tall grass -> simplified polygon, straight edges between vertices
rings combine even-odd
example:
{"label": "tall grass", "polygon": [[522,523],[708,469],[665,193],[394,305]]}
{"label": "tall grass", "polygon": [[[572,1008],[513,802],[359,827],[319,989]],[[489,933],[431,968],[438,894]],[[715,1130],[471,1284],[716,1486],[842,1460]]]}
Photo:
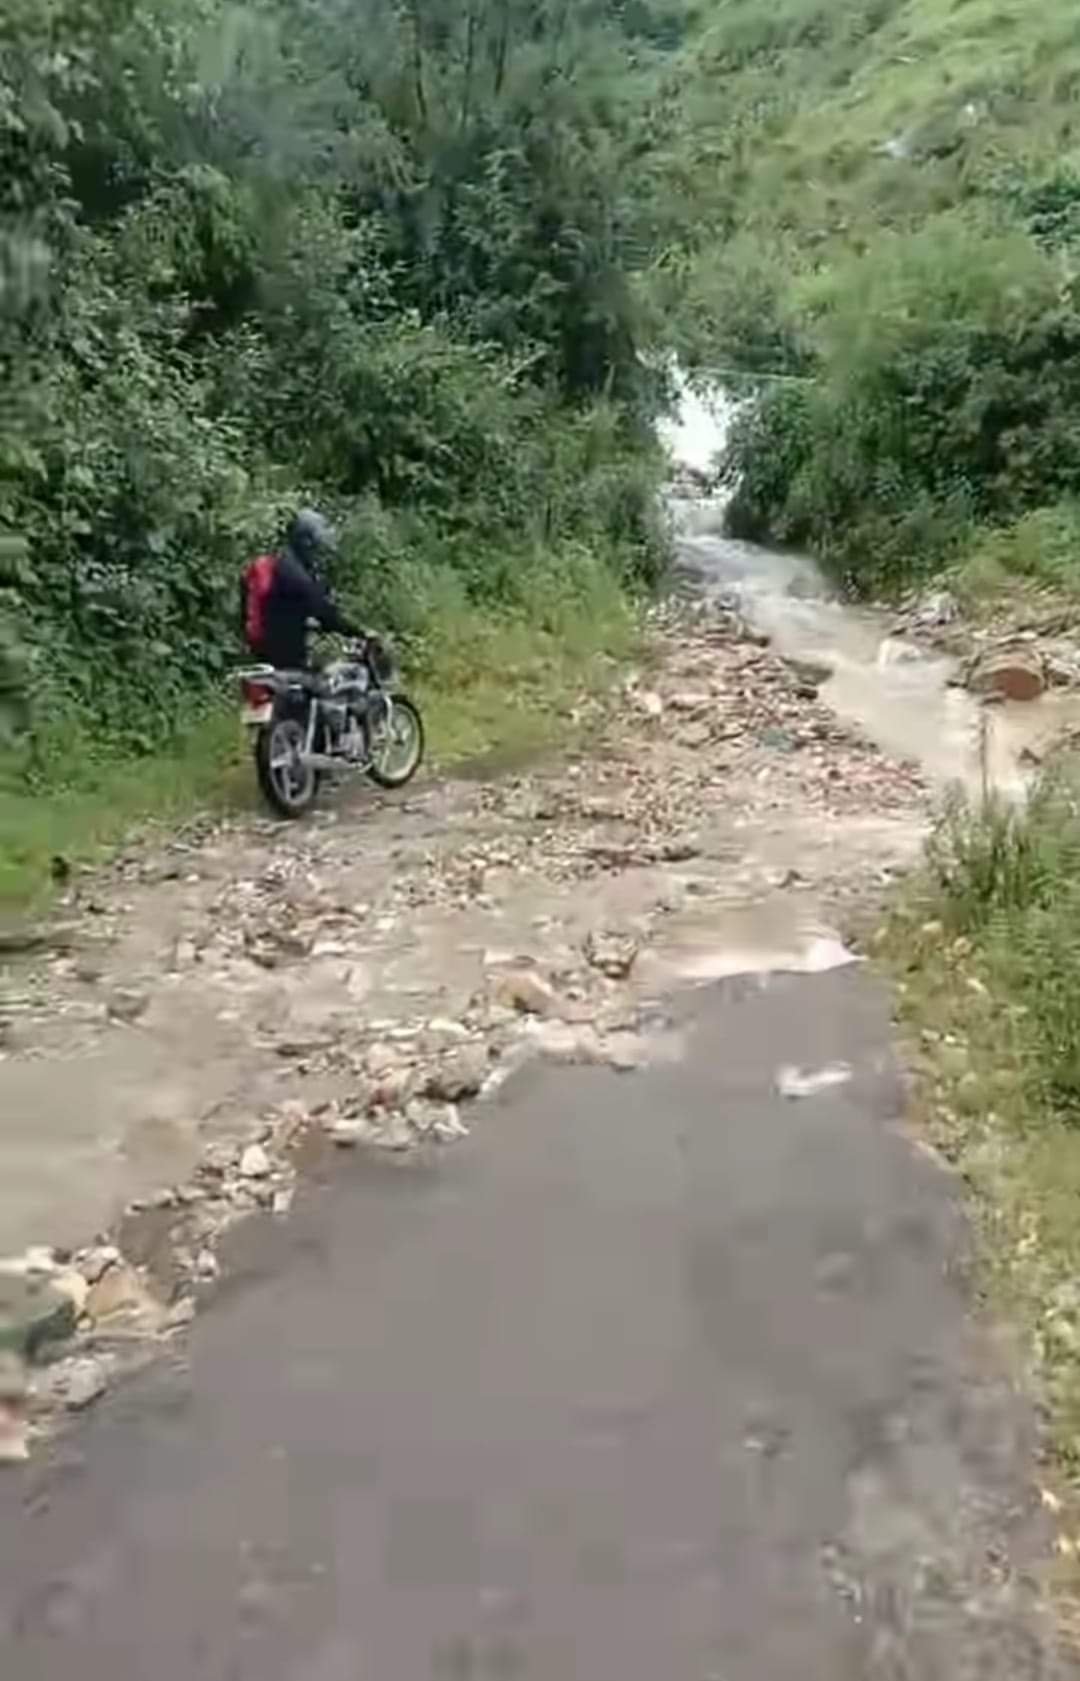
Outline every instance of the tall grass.
{"label": "tall grass", "polygon": [[898,982],[902,1021],[913,1031],[929,1137],[960,1170],[971,1190],[989,1281],[1024,1332],[1049,1405],[1053,1439],[1064,1469],[1080,1493],[1080,1100],[1080,766],[1066,762],[1047,774],[1024,808],[999,801],[949,803],[931,841],[924,874],[907,885],[886,930],[882,948]]}

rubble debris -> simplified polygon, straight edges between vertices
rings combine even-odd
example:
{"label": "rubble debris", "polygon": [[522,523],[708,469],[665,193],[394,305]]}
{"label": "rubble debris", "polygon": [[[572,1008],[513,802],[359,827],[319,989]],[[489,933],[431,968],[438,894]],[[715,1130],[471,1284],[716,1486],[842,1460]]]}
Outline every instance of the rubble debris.
{"label": "rubble debris", "polygon": [[59,1407],[71,1412],[84,1411],[106,1393],[110,1379],[110,1364],[104,1359],[95,1355],[76,1354],[55,1361],[46,1366],[34,1376],[33,1389],[35,1401],[46,1406]]}
{"label": "rubble debris", "polygon": [[496,979],[492,991],[493,1001],[522,1015],[553,1016],[560,1014],[560,1003],[553,988],[540,974],[530,969],[520,968],[503,971]]}
{"label": "rubble debris", "polygon": [[121,1261],[107,1270],[89,1290],[86,1302],[86,1315],[96,1325],[110,1325],[120,1322],[138,1323],[149,1329],[157,1328],[165,1316],[163,1307],[134,1268]]}
{"label": "rubble debris", "polygon": [[245,1148],[240,1158],[239,1167],[240,1175],[246,1179],[262,1179],[268,1177],[272,1170],[270,1159],[262,1145],[255,1143]]}
{"label": "rubble debris", "polygon": [[481,1091],[490,1071],[490,1063],[486,1047],[482,1043],[464,1046],[442,1058],[429,1070],[423,1087],[425,1096],[451,1103],[457,1103],[476,1097]]}
{"label": "rubble debris", "polygon": [[641,943],[631,934],[610,930],[593,930],[587,936],[584,948],[587,961],[597,971],[613,980],[624,980],[629,977],[637,958]]}

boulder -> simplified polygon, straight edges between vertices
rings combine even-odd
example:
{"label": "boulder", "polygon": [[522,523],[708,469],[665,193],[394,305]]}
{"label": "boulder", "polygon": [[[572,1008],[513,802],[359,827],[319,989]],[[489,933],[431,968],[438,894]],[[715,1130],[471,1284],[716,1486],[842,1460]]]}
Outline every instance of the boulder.
{"label": "boulder", "polygon": [[259,1143],[253,1143],[243,1150],[238,1169],[244,1179],[260,1179],[268,1177],[272,1170],[272,1164],[264,1148]]}
{"label": "boulder", "polygon": [[34,1388],[37,1399],[45,1404],[75,1412],[84,1410],[104,1395],[108,1387],[110,1373],[108,1365],[102,1359],[86,1355],[76,1355],[49,1366],[37,1377]]}
{"label": "boulder", "polygon": [[478,1096],[491,1069],[486,1048],[483,1044],[463,1046],[440,1061],[428,1072],[424,1086],[425,1096],[449,1103],[456,1103]]}
{"label": "boulder", "polygon": [[560,1011],[558,998],[550,984],[538,972],[523,968],[503,971],[496,980],[493,989],[493,1000],[496,1004],[512,1010],[517,1014],[547,1017],[559,1015]]}
{"label": "boulder", "polygon": [[1046,689],[1046,676],[1041,656],[1032,647],[1011,647],[991,650],[977,658],[970,667],[966,684],[973,693],[1021,702],[1029,702],[1039,698]]}
{"label": "boulder", "polygon": [[781,662],[795,679],[799,685],[807,689],[817,690],[831,679],[834,673],[831,665],[823,660],[788,656],[784,656]]}
{"label": "boulder", "polygon": [[585,956],[591,967],[613,980],[621,980],[628,977],[635,963],[639,949],[638,941],[631,935],[612,931],[593,931],[587,937],[584,948]]}
{"label": "boulder", "polygon": [[668,696],[668,703],[672,710],[680,713],[693,715],[708,711],[713,705],[713,697],[708,691],[698,690],[681,690]]}
{"label": "boulder", "polygon": [[135,1320],[153,1325],[163,1317],[163,1307],[152,1295],[134,1269],[122,1262],[113,1266],[90,1288],[86,1303],[86,1312],[95,1324]]}

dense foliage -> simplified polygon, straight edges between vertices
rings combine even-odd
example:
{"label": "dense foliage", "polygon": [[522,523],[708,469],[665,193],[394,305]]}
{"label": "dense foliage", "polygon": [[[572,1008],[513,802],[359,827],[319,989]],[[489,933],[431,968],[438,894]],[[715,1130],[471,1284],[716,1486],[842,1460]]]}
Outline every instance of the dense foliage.
{"label": "dense foliage", "polygon": [[[680,245],[667,263],[671,284],[689,294],[686,353],[745,376],[756,395],[736,429],[726,468],[738,487],[731,518],[740,533],[773,535],[813,547],[854,587],[867,591],[901,583],[972,551],[1031,551],[1034,532],[1080,529],[1072,503],[1080,490],[1080,155],[1075,148],[1080,49],[1073,6],[1056,0],[1034,9],[1023,0],[866,0],[844,5],[823,0],[718,0],[685,57],[684,190],[699,203],[698,238]],[[1010,533],[1019,521],[1025,536],[1019,545],[984,533]],[[1060,544],[1050,560],[1060,581]]]}
{"label": "dense foliage", "polygon": [[181,699],[218,680],[235,653],[236,575],[245,556],[273,541],[284,511],[302,497],[332,508],[348,535],[341,588],[363,612],[419,636],[429,600],[509,601],[539,554],[566,587],[596,563],[643,570],[655,563],[649,420],[658,392],[638,353],[645,327],[636,276],[666,237],[671,215],[657,164],[668,116],[659,92],[662,62],[683,37],[683,9],[664,0],[100,0],[7,0],[0,19],[0,370],[8,397],[0,414],[0,708],[7,730],[24,723],[28,694],[38,721],[73,714],[138,741],[175,717]]}

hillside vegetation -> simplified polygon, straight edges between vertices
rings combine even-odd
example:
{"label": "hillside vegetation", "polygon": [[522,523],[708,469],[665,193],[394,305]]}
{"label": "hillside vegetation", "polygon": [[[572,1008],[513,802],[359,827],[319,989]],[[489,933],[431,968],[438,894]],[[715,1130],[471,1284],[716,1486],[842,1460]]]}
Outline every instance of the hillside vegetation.
{"label": "hillside vegetation", "polygon": [[285,513],[303,500],[328,508],[344,529],[345,557],[337,587],[363,616],[397,631],[414,667],[460,692],[476,676],[498,626],[528,625],[533,657],[558,649],[572,625],[591,624],[597,646],[620,620],[622,592],[656,573],[654,410],[660,392],[638,353],[653,337],[638,276],[677,230],[656,158],[672,119],[661,98],[661,69],[686,36],[676,0],[67,0],[6,0],[0,18],[0,693],[0,876],[24,842],[24,794],[90,782],[117,756],[153,752],[220,695],[236,654],[237,575],[244,559],[275,542]]}
{"label": "hillside vegetation", "polygon": [[1017,570],[1071,583],[1080,528],[1073,500],[1080,488],[1080,331],[1080,12],[1063,0],[1033,6],[1025,0],[776,0],[718,0],[685,58],[684,133],[678,162],[680,191],[698,206],[699,237],[666,253],[668,296],[687,295],[686,348],[705,363],[757,379],[757,397],[733,441],[728,471],[741,479],[731,518],[740,531],[808,544],[861,591],[892,587],[962,559],[970,580]]}

